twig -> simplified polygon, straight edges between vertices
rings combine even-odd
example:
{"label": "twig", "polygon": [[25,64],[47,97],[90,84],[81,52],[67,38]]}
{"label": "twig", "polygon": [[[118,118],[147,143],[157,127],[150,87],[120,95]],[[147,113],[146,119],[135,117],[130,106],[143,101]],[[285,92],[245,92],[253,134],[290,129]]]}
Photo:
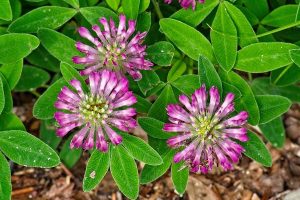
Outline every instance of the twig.
{"label": "twig", "polygon": [[15,196],[25,194],[30,193],[34,191],[35,191],[33,187],[27,187],[29,188],[24,188],[16,190],[12,192],[12,196]]}
{"label": "twig", "polygon": [[61,162],[61,165],[60,165],[64,172],[69,176],[73,178],[74,178],[74,176],[70,170],[63,164]]}

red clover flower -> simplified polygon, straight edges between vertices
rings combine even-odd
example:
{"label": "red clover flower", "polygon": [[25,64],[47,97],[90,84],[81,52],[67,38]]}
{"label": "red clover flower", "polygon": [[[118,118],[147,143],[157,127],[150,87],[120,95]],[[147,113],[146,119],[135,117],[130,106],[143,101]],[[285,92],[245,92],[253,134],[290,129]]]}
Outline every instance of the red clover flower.
{"label": "red clover flower", "polygon": [[[186,9],[190,7],[191,5],[192,7],[192,9],[195,10],[196,4],[197,3],[196,0],[178,0],[178,1],[182,7]],[[166,2],[164,3],[171,4],[173,0],[163,0]],[[203,3],[206,1],[204,0],[198,0],[198,2]]]}
{"label": "red clover flower", "polygon": [[199,173],[199,172],[206,173],[211,170],[214,163],[218,165],[220,164],[225,171],[227,170],[234,169],[232,163],[236,163],[245,149],[234,141],[237,140],[244,142],[248,140],[246,128],[242,127],[247,121],[248,113],[244,111],[232,117],[227,116],[234,111],[234,94],[228,93],[223,103],[220,105],[220,97],[218,89],[215,87],[211,87],[209,91],[210,98],[208,102],[208,95],[204,84],[202,87],[194,92],[191,97],[191,101],[186,95],[179,95],[179,100],[182,105],[176,104],[171,104],[167,106],[167,115],[168,113],[170,123],[165,123],[163,130],[169,132],[178,132],[182,133],[167,140],[167,144],[172,148],[178,148],[182,147],[183,150],[177,153],[174,157],[174,163],[184,161],[186,166],[188,166],[192,172]]}
{"label": "red clover flower", "polygon": [[137,114],[135,108],[126,108],[137,102],[137,100],[132,91],[129,91],[128,86],[128,81],[125,77],[120,77],[114,72],[107,70],[102,70],[104,71],[90,73],[88,77],[89,87],[90,92],[85,92],[80,82],[75,79],[70,81],[70,85],[74,88],[63,87],[58,96],[58,100],[55,104],[55,107],[60,110],[55,113],[54,117],[60,126],[57,130],[57,135],[63,137],[74,129],[78,129],[73,138],[70,145],[71,148],[79,148],[81,147],[86,150],[93,149],[95,145],[97,149],[103,152],[108,150],[107,138],[115,145],[121,144],[123,138],[113,130],[112,126],[127,132],[131,129],[135,128],[137,124],[133,117]]}
{"label": "red clover flower", "polygon": [[151,70],[152,63],[145,59],[146,51],[146,46],[141,45],[144,37],[146,36],[147,32],[139,33],[132,37],[133,34],[136,28],[136,21],[132,20],[128,20],[128,28],[126,31],[126,17],[120,14],[118,27],[116,27],[115,23],[111,18],[109,22],[106,18],[98,19],[105,29],[103,30],[97,25],[93,25],[92,29],[98,37],[97,39],[90,33],[88,29],[84,27],[80,27],[78,31],[80,35],[90,41],[94,46],[94,47],[78,42],[76,43],[76,47],[79,51],[84,53],[86,57],[81,57],[77,56],[73,57],[73,62],[77,64],[84,64],[86,69],[81,71],[81,75],[88,75],[93,72],[106,68],[115,71],[120,74],[128,73],[136,80],[143,78],[139,70]]}

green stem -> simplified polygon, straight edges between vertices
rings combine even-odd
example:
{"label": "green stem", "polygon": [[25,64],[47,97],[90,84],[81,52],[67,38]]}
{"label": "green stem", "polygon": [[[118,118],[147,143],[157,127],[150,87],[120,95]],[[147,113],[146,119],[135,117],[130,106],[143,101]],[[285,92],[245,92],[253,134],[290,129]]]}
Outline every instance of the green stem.
{"label": "green stem", "polygon": [[30,92],[37,97],[40,97],[42,95],[37,92],[38,91],[33,90],[31,91]]}
{"label": "green stem", "polygon": [[155,0],[151,0],[153,4],[155,10],[159,19],[160,19],[164,18],[159,6],[159,3]]}
{"label": "green stem", "polygon": [[278,84],[277,83],[282,77],[292,66],[292,64],[288,66],[280,73],[280,74],[276,79],[274,82],[274,84]]}
{"label": "green stem", "polygon": [[292,23],[282,27],[275,29],[272,30],[261,34],[257,35],[257,38],[266,36],[274,33],[279,32],[283,30],[288,29],[293,27],[298,26],[300,25],[300,21],[298,21],[293,23]]}
{"label": "green stem", "polygon": [[248,78],[250,82],[253,80],[252,74],[250,73],[248,73]]}

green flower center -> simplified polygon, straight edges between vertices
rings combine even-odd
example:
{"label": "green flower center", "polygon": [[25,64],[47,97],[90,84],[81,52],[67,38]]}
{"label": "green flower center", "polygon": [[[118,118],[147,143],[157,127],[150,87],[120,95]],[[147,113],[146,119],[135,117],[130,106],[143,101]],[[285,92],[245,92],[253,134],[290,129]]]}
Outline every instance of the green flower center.
{"label": "green flower center", "polygon": [[206,118],[198,118],[194,123],[195,132],[198,136],[199,135],[203,137],[206,137],[211,131],[213,127],[212,125],[211,127],[211,120]]}
{"label": "green flower center", "polygon": [[79,107],[79,111],[81,115],[86,122],[95,123],[101,123],[102,120],[108,118],[109,112],[110,114],[109,107],[107,100],[102,97],[90,95],[86,95],[86,96],[82,102],[81,102]]}

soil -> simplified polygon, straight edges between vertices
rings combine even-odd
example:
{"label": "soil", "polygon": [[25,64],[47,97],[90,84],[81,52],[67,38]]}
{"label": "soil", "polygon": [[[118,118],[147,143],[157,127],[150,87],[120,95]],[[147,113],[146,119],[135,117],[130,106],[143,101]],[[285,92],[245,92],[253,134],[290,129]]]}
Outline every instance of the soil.
{"label": "soil", "polygon": [[[174,190],[169,172],[155,182],[140,187],[139,199],[144,200],[161,200],[166,199],[175,200],[179,199],[190,200],[257,200],[277,199],[294,200],[300,199],[300,105],[294,104],[284,118],[287,136],[284,147],[280,149],[276,149],[269,144],[266,145],[271,152],[273,161],[273,166],[269,168],[264,167],[260,164],[244,156],[232,172],[223,172],[216,170],[207,175],[190,175],[186,192],[183,196],[179,196]],[[99,186],[94,190],[88,193],[82,192],[82,181],[88,156],[85,152],[81,159],[72,169],[68,169],[62,164],[55,168],[51,169],[41,169],[24,167],[13,165],[12,180],[13,189],[12,200],[25,200],[29,199],[40,200],[104,200],[108,199],[117,200],[128,199],[121,194],[109,173],[105,177]],[[14,112],[19,115],[26,126],[28,131],[37,135],[39,127],[39,121],[33,118],[31,111],[34,103],[31,95],[25,94],[14,94],[15,105]],[[137,136],[146,137],[144,133],[139,128]],[[24,99],[26,101],[18,102],[18,99]]]}

